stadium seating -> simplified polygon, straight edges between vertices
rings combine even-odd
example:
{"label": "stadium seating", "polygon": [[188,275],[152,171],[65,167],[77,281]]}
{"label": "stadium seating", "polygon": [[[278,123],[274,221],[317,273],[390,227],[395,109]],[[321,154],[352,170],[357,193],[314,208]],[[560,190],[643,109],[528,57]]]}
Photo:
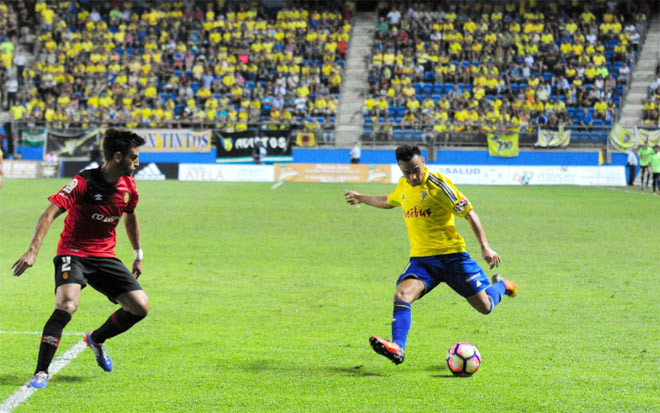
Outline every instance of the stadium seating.
{"label": "stadium seating", "polygon": [[38,52],[32,65],[26,69],[25,99],[16,103],[19,119],[45,123],[52,127],[86,126],[91,123],[118,124],[147,127],[163,125],[197,124],[233,130],[243,130],[253,123],[292,124],[308,119],[315,127],[320,120],[334,121],[339,98],[339,91],[350,30],[350,14],[344,15],[341,8],[321,7],[266,10],[245,4],[220,7],[224,2],[210,3],[207,10],[184,8],[184,2],[166,2],[145,9],[142,2],[112,3],[117,8],[103,7],[99,13],[93,3],[81,2],[74,16],[59,1],[36,2],[34,13],[38,34],[34,47]]}
{"label": "stadium seating", "polygon": [[[629,78],[629,69],[637,59],[637,48],[633,46],[639,32],[645,30],[646,16],[638,13],[624,16],[603,4],[603,9],[593,10],[589,5],[561,11],[554,3],[548,8],[529,8],[524,10],[513,3],[460,3],[456,6],[433,7],[417,4],[408,9],[397,23],[388,22],[388,13],[397,5],[383,3],[378,15],[384,18],[379,25],[371,54],[369,92],[364,111],[365,123],[380,111],[371,103],[385,97],[388,109],[383,122],[399,125],[400,110],[410,110],[409,128],[434,126],[437,133],[481,131],[483,127],[504,126],[523,132],[534,133],[537,126],[555,128],[562,124],[574,128],[575,136],[588,136],[587,141],[606,140],[607,132],[590,134],[580,128],[579,116],[587,106],[595,121],[592,128],[601,130],[612,125],[621,104],[625,85]],[[394,132],[393,139],[405,139],[408,135]]]}

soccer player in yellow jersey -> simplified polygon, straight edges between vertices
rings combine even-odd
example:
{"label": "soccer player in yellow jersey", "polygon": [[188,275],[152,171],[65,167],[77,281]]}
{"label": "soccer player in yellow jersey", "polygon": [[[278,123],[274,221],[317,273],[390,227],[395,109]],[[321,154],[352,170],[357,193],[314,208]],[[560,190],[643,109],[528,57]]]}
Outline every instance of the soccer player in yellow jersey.
{"label": "soccer player in yellow jersey", "polygon": [[405,356],[404,352],[411,321],[411,304],[443,282],[465,298],[480,313],[489,314],[500,301],[504,294],[515,297],[518,291],[514,283],[495,273],[492,286],[482,268],[467,254],[464,240],[457,232],[454,221],[454,216],[466,218],[480,244],[482,256],[491,269],[498,266],[501,260],[499,255],[490,247],[480,220],[468,199],[442,174],[429,171],[418,147],[405,144],[396,149],[396,158],[403,175],[391,195],[366,195],[350,190],[345,191],[346,201],[350,204],[364,203],[379,208],[388,209],[400,206],[407,226],[411,247],[410,260],[397,280],[392,323],[392,342],[376,336],[370,337],[370,344],[377,353],[386,357],[396,364],[402,364]]}

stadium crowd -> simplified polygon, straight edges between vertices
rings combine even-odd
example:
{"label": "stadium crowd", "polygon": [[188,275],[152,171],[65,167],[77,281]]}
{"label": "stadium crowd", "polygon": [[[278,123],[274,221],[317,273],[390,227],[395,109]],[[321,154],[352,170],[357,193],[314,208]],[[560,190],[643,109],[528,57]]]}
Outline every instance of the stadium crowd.
{"label": "stadium crowd", "polygon": [[660,127],[660,64],[656,66],[655,76],[649,85],[647,98],[644,102],[642,124],[645,127]]}
{"label": "stadium crowd", "polygon": [[[304,124],[309,128],[320,128],[321,123],[334,123],[345,55],[348,43],[353,6],[350,2],[324,2],[321,8],[302,7],[291,1],[285,9],[267,10],[258,2],[227,2],[220,0],[206,4],[192,1],[168,2],[115,2],[102,3],[38,0],[23,7],[21,13],[6,4],[2,9],[18,24],[30,23],[35,29],[34,61],[4,79],[10,97],[6,101],[15,119],[56,128],[86,127],[92,124],[139,126],[206,126],[231,131],[246,130],[252,123],[270,123],[274,125]],[[5,29],[6,37],[12,35]]]}
{"label": "stadium crowd", "polygon": [[365,131],[390,135],[398,130],[425,130],[432,135],[469,131],[503,129],[534,132],[537,126],[556,129],[561,125],[587,130],[594,127],[610,126],[615,118],[646,28],[646,12],[633,2],[597,1],[594,6],[559,7],[556,2],[542,8],[523,7],[517,2],[496,5],[481,2],[413,4],[403,8],[399,2],[381,3],[369,71],[369,94],[364,103]]}

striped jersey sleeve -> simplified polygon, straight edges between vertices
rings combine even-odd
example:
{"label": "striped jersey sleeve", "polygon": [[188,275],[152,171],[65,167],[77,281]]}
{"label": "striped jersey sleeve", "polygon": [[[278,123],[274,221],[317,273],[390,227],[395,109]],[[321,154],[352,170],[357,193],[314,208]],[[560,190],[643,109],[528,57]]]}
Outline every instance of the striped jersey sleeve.
{"label": "striped jersey sleeve", "polygon": [[430,194],[435,200],[454,215],[463,218],[472,210],[472,205],[467,198],[458,190],[450,179],[440,173],[434,172],[430,172],[428,178],[429,188],[431,189]]}

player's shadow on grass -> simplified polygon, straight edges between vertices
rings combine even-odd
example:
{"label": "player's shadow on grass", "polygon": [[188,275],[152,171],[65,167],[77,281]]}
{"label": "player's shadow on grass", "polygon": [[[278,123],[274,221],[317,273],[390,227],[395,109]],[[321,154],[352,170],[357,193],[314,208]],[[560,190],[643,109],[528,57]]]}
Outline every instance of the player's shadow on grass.
{"label": "player's shadow on grass", "polygon": [[[0,385],[9,385],[19,387],[26,383],[30,378],[29,376],[5,375],[0,375]],[[53,383],[59,382],[68,383],[73,383],[86,382],[91,380],[87,377],[73,376],[61,375],[57,375],[52,378]]]}
{"label": "player's shadow on grass", "polygon": [[[362,365],[349,367],[330,367],[309,365],[305,367],[311,371],[339,374],[355,377],[364,377],[383,376],[382,374],[364,369]],[[257,372],[268,371],[293,371],[300,372],[300,367],[295,365],[279,363],[275,360],[262,359],[264,360],[252,361],[245,364],[244,369],[245,370]]]}
{"label": "player's shadow on grass", "polygon": [[430,365],[426,370],[433,373],[437,373],[439,369],[440,370],[444,370],[444,374],[433,374],[430,376],[434,378],[453,379],[461,379],[466,377],[455,376],[444,366]]}
{"label": "player's shadow on grass", "polygon": [[325,370],[331,372],[342,374],[349,376],[356,377],[380,377],[384,376],[380,373],[367,370],[362,368],[362,366],[355,366],[351,367],[332,367],[324,369]]}
{"label": "player's shadow on grass", "polygon": [[75,383],[79,383],[91,381],[93,379],[90,377],[77,376],[67,375],[57,375],[53,377],[53,382]]}
{"label": "player's shadow on grass", "polygon": [[0,385],[5,385],[20,386],[24,384],[30,377],[26,376],[8,375],[0,375]]}

